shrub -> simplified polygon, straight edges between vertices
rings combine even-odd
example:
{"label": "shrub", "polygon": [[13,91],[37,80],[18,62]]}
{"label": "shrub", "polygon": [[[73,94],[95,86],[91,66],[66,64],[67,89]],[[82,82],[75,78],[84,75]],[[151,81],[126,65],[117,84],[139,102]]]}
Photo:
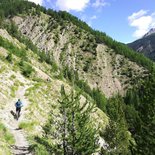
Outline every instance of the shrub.
{"label": "shrub", "polygon": [[23,75],[27,77],[31,77],[29,76],[33,73],[31,72],[34,72],[34,68],[33,70],[32,66],[25,62],[21,60],[19,64]]}
{"label": "shrub", "polygon": [[12,53],[9,53],[6,58],[7,61],[11,63],[12,61]]}

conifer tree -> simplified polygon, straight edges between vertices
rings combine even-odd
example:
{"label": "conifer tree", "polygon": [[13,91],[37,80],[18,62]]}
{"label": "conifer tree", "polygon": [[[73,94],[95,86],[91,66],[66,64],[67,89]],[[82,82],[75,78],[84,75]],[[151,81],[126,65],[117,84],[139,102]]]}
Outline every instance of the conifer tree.
{"label": "conifer tree", "polygon": [[92,124],[90,119],[90,115],[93,111],[94,109],[94,105],[89,105],[91,104],[86,101],[85,103],[80,103],[80,95],[82,94],[76,94],[72,91],[69,95],[67,94],[66,93],[64,88],[62,85],[61,90],[61,99],[59,100],[60,106],[60,111],[61,115],[59,121],[56,122],[57,125],[55,131],[52,131],[48,128],[52,128],[54,120],[49,122],[44,129],[47,136],[53,136],[53,134],[57,135],[55,138],[59,139],[59,143],[57,143],[57,146],[61,146],[60,150],[62,151],[58,151],[65,155],[77,155],[90,154],[95,153],[98,146],[97,141],[98,143],[97,129],[94,128]]}
{"label": "conifer tree", "polygon": [[122,97],[118,95],[108,100],[107,107],[107,113],[110,119],[109,124],[106,128],[106,129],[102,134],[101,132],[102,136],[103,137],[107,144],[107,148],[103,149],[101,154],[105,154],[116,155],[121,154],[125,155],[130,154],[130,149],[129,151],[130,144],[133,140],[130,135],[128,131],[127,126],[125,119],[124,109],[124,105]]}

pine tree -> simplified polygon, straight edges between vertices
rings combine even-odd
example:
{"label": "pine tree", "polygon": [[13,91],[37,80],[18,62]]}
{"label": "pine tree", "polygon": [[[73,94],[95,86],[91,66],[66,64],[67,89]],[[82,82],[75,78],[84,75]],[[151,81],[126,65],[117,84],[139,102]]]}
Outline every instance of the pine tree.
{"label": "pine tree", "polygon": [[80,103],[80,95],[82,94],[76,94],[72,91],[69,95],[67,95],[63,86],[61,88],[61,99],[59,100],[60,106],[60,111],[61,115],[59,121],[57,121],[57,123],[55,131],[52,131],[48,128],[50,128],[55,124],[51,123],[55,121],[49,121],[51,122],[46,125],[45,131],[47,136],[53,136],[54,132],[56,134],[55,138],[60,139],[57,141],[61,142],[56,144],[57,145],[56,149],[59,146],[61,146],[59,152],[60,152],[65,155],[76,155],[91,154],[95,152],[96,152],[98,139],[97,133],[97,129],[93,128],[92,124],[90,120],[90,115],[94,108],[94,105],[92,105],[86,101],[84,104]]}
{"label": "pine tree", "polygon": [[155,140],[154,141],[155,133],[155,107],[155,95],[154,97],[155,91],[155,76],[153,72],[144,83],[136,90],[131,90],[130,93],[127,94],[125,98],[125,103],[127,104],[126,109],[126,118],[130,131],[131,132],[133,137],[135,140],[137,147],[136,145],[136,149],[133,150],[133,154],[137,154],[146,155],[146,154],[153,155],[155,154],[155,148],[154,150]]}
{"label": "pine tree", "polygon": [[153,74],[152,74],[145,83],[145,84],[141,86],[138,93],[140,97],[141,101],[141,103],[139,106],[139,113],[141,120],[141,128],[136,129],[137,131],[135,135],[136,136],[134,136],[138,146],[136,154],[137,153],[144,155],[145,154],[154,155],[155,153],[155,147],[154,149],[155,143],[155,139],[154,141],[155,133],[155,95],[154,97],[155,91],[155,75]]}
{"label": "pine tree", "polygon": [[107,107],[107,113],[110,119],[109,124],[106,128],[105,131],[102,132],[101,135],[107,143],[107,148],[103,149],[101,154],[105,154],[116,155],[121,154],[126,155],[130,154],[130,152],[129,148],[131,144],[129,143],[133,142],[133,140],[130,135],[128,131],[128,130],[125,118],[124,109],[124,105],[122,97],[118,95],[108,100]]}

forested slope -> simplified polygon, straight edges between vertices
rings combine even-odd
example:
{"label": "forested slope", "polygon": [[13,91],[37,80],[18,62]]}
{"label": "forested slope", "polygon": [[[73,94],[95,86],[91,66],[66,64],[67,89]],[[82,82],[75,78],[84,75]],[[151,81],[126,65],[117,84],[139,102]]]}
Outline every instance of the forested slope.
{"label": "forested slope", "polygon": [[[52,10],[48,10],[33,3],[20,0],[6,0],[0,2],[0,36],[1,70],[1,77],[2,87],[7,86],[0,90],[2,95],[0,99],[2,104],[5,97],[11,100],[16,99],[14,95],[19,86],[25,87],[29,83],[29,87],[26,92],[25,96],[29,101],[29,105],[23,120],[20,125],[26,132],[32,151],[38,154],[74,154],[90,154],[94,153],[107,154],[148,154],[153,155],[155,151],[153,148],[155,134],[153,129],[155,120],[154,113],[154,83],[154,63],[142,55],[136,53],[123,44],[115,41],[104,33],[92,30],[88,25],[75,17],[65,12],[56,12]],[[14,80],[13,88],[9,80]],[[19,85],[18,84],[21,79],[23,79]],[[19,80],[17,75],[22,78]],[[4,82],[8,81],[6,86]]]}

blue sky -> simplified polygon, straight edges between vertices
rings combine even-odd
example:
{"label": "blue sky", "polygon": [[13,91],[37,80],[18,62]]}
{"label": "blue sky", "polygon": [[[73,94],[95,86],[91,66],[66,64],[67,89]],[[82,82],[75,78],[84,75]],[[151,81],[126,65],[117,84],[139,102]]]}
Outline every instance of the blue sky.
{"label": "blue sky", "polygon": [[118,41],[126,43],[131,42],[137,39],[142,37],[150,29],[155,27],[155,1],[153,0],[29,0],[46,7],[47,8],[51,8],[55,10],[65,10],[81,19],[87,23],[94,29],[102,31],[113,38],[114,39]]}

